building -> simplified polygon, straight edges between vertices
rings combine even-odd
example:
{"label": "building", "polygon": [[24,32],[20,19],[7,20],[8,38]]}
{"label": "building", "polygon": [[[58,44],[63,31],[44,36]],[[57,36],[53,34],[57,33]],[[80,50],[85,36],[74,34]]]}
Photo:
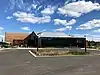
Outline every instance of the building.
{"label": "building", "polygon": [[24,44],[24,39],[30,34],[24,33],[14,33],[6,32],[5,35],[5,42],[6,42],[12,45],[18,45],[19,46]]}
{"label": "building", "polygon": [[71,35],[66,35],[65,33],[59,32],[44,32],[38,35],[35,34],[35,32],[32,32],[28,37],[24,39],[24,43],[27,44],[28,47],[38,47],[36,46],[41,47],[76,47],[85,48],[86,44],[86,38],[84,37],[75,37]]}
{"label": "building", "polygon": [[5,41],[8,42],[9,42],[13,45],[23,45],[29,47],[38,47],[36,46],[41,47],[64,47],[62,48],[67,47],[76,47],[85,48],[86,46],[86,38],[84,37],[77,37],[70,35],[64,34],[66,33],[58,32],[45,32],[36,34],[34,31],[30,34],[16,33],[5,33]]}
{"label": "building", "polygon": [[24,42],[25,46],[30,47],[37,47],[38,36],[36,35],[34,31],[24,39]]}

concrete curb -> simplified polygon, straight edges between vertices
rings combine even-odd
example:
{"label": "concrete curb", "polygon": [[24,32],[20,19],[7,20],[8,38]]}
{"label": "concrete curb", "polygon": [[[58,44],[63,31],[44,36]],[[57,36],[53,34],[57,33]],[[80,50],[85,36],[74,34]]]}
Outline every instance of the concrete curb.
{"label": "concrete curb", "polygon": [[87,50],[99,50],[97,49],[87,48]]}
{"label": "concrete curb", "polygon": [[1,51],[6,49],[0,49],[0,51]]}
{"label": "concrete curb", "polygon": [[32,56],[37,57],[30,49],[29,52]]}
{"label": "concrete curb", "polygon": [[11,48],[1,48],[0,51],[7,50],[13,49]]}
{"label": "concrete curb", "polygon": [[95,56],[93,55],[67,55],[63,56],[35,56],[38,57],[47,57],[45,58],[54,57],[74,57],[75,56],[76,57],[83,56],[81,57],[86,56]]}
{"label": "concrete curb", "polygon": [[32,49],[37,49],[35,48],[0,48],[0,50],[5,50],[14,49],[21,50],[19,49],[23,50]]}
{"label": "concrete curb", "polygon": [[37,57],[65,57],[78,56],[99,56],[97,55],[68,55],[56,56],[36,56],[30,49],[29,52],[32,56]]}

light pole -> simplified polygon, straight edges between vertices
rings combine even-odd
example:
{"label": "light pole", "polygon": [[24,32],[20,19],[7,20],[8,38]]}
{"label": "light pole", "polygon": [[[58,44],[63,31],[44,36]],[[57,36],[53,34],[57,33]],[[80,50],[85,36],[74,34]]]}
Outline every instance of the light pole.
{"label": "light pole", "polygon": [[2,37],[2,41],[3,43],[3,39]]}
{"label": "light pole", "polygon": [[86,37],[88,36],[84,35],[85,39],[85,53],[86,51]]}
{"label": "light pole", "polygon": [[70,35],[71,27],[70,26],[68,33],[69,37]]}
{"label": "light pole", "polygon": [[38,35],[42,34],[40,33],[37,34],[37,50],[38,52],[39,44],[39,36]]}
{"label": "light pole", "polygon": [[91,34],[92,40],[92,42],[93,40],[94,42],[93,37]]}
{"label": "light pole", "polygon": [[38,36],[47,30],[44,30],[38,33],[37,34],[37,52],[39,49],[38,50],[39,47],[39,43],[40,43],[39,39],[41,38]]}

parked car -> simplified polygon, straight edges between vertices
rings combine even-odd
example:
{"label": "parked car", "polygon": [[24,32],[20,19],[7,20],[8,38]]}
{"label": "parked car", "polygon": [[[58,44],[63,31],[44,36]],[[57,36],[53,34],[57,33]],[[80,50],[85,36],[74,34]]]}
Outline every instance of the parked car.
{"label": "parked car", "polygon": [[9,44],[5,42],[0,42],[0,47],[3,48],[8,48],[9,46]]}

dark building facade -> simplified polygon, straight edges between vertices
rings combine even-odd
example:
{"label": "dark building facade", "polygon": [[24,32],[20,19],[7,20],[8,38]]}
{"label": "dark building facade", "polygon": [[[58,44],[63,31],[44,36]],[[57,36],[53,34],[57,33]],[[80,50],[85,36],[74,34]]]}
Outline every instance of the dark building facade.
{"label": "dark building facade", "polygon": [[25,44],[29,47],[38,47],[36,46],[44,48],[45,47],[76,47],[85,48],[86,44],[86,38],[82,37],[84,38],[76,37],[62,37],[64,36],[60,37],[56,37],[58,36],[54,37],[49,36],[51,37],[45,37],[41,36],[43,37],[38,37],[33,31],[29,36],[24,39],[24,44]]}
{"label": "dark building facade", "polygon": [[38,37],[35,33],[36,32],[32,32],[31,34],[24,39],[24,42],[25,46],[30,47],[37,47],[37,43]]}
{"label": "dark building facade", "polygon": [[74,38],[60,37],[41,37],[40,39],[40,43],[39,41],[40,45],[39,43],[40,47],[77,47],[84,48],[85,46],[85,38],[75,38],[74,36]]}
{"label": "dark building facade", "polygon": [[[83,37],[83,38],[71,36],[70,37],[65,35],[66,34],[58,33],[53,33],[55,32],[51,33],[46,33],[46,35],[41,36],[37,35],[34,31],[32,33],[28,35],[29,34],[21,33],[6,33],[5,35],[5,39],[7,42],[11,42],[13,44],[11,45],[16,45],[21,46],[22,45],[26,47],[38,47],[36,46],[44,48],[45,47],[62,47],[60,48],[65,47],[76,47],[85,48],[86,46],[86,38]],[[60,34],[60,36],[57,35]]]}

